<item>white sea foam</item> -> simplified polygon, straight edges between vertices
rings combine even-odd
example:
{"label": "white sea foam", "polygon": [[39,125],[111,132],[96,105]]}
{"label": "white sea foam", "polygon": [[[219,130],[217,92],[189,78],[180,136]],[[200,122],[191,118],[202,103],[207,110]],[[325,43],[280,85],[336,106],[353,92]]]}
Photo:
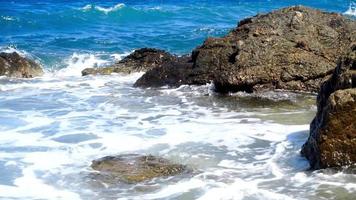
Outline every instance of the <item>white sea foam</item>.
{"label": "white sea foam", "polygon": [[[134,199],[164,199],[190,197],[200,199],[307,199],[317,190],[323,190],[320,185],[345,188],[351,194],[356,191],[354,184],[341,175],[328,175],[310,174],[305,171],[309,165],[299,154],[299,149],[307,137],[308,125],[286,125],[271,121],[266,121],[262,116],[275,115],[257,107],[247,107],[242,110],[224,107],[215,102],[222,98],[211,93],[212,85],[198,86],[182,86],[178,88],[142,89],[131,87],[141,74],[80,77],[80,71],[85,67],[100,66],[110,61],[101,58],[98,54],[76,54],[67,59],[67,68],[55,74],[28,80],[8,80],[2,77],[0,105],[0,169],[6,174],[10,174],[8,180],[0,180],[0,198],[39,199],[107,199],[111,198]],[[160,179],[127,188],[119,186],[113,188],[108,185],[106,190],[88,186],[86,174],[91,172],[90,164],[93,159],[123,153],[134,153],[158,155],[180,163],[186,164],[195,170],[193,174],[172,179]],[[279,114],[300,115],[297,109],[278,111]],[[9,168],[14,168],[19,171],[18,176],[8,173]],[[289,191],[309,191],[305,193],[295,193]],[[43,190],[50,191],[43,195]]]}
{"label": "white sea foam", "polygon": [[31,57],[29,53],[23,50],[18,49],[14,46],[4,46],[6,47],[2,46],[4,47],[0,47],[0,52],[11,53],[15,52],[19,54],[20,55],[27,57]]}
{"label": "white sea foam", "polygon": [[71,57],[67,59],[66,63],[67,67],[56,72],[57,77],[58,76],[81,76],[81,71],[86,68],[99,67],[109,62],[105,60],[104,60],[93,54],[83,54],[73,53]]}
{"label": "white sea foam", "polygon": [[111,7],[107,7],[95,6],[95,8],[96,10],[104,12],[106,14],[119,10],[125,7],[125,4],[121,3],[117,4],[116,5]]}
{"label": "white sea foam", "polygon": [[94,7],[90,4],[86,5],[81,8],[81,10],[86,11],[88,11],[92,9]]}
{"label": "white sea foam", "polygon": [[9,16],[1,16],[1,20],[2,19],[6,21],[16,21],[16,18]]}
{"label": "white sea foam", "polygon": [[133,52],[134,51],[120,54],[118,54],[117,53],[109,55],[114,58],[116,61],[120,61],[121,60],[125,57],[129,55],[129,54]]}
{"label": "white sea foam", "polygon": [[111,13],[109,12],[114,12],[121,9],[125,7],[125,4],[123,3],[119,3],[111,7],[106,7],[95,5],[90,4],[86,5],[80,9],[84,11],[89,11],[94,9],[95,10],[102,12],[106,14]]}
{"label": "white sea foam", "polygon": [[351,2],[347,11],[344,12],[344,14],[354,16],[356,16],[356,2]]}
{"label": "white sea foam", "polygon": [[96,10],[104,13],[105,14],[109,14],[110,12],[114,12],[119,10],[125,7],[126,5],[123,3],[119,3],[111,7],[106,7],[90,4],[88,4],[84,6],[81,8],[79,9],[85,12],[92,10]]}

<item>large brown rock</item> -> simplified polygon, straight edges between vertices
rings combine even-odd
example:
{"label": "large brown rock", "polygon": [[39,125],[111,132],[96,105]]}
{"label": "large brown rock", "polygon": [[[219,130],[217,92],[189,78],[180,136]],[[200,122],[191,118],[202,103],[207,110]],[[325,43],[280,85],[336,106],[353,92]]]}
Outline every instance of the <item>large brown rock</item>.
{"label": "large brown rock", "polygon": [[309,161],[312,169],[317,169],[331,167],[339,167],[347,165],[352,165],[356,163],[356,45],[354,45],[350,53],[341,58],[336,69],[331,78],[322,85],[317,99],[318,109],[317,114],[310,126],[310,135],[307,141],[303,146],[301,152]]}
{"label": "large brown rock", "polygon": [[176,59],[176,57],[162,50],[150,48],[142,48],[135,51],[118,62],[112,65],[107,67],[97,68],[87,68],[82,71],[82,76],[89,75],[93,75],[97,74],[106,75],[113,73],[121,73],[130,74],[128,73],[147,71],[156,67],[160,67],[164,63],[170,62]]}
{"label": "large brown rock", "polygon": [[0,52],[0,76],[14,77],[17,78],[30,78],[43,75],[43,71],[40,65],[33,61],[27,58],[21,56],[17,53],[16,52],[10,53],[6,53],[2,52],[1,54]]}
{"label": "large brown rock", "polygon": [[91,167],[99,172],[94,177],[99,180],[107,184],[114,184],[119,182],[130,183],[136,183],[156,178],[176,175],[187,171],[187,167],[183,165],[178,164],[174,164],[167,160],[162,158],[153,156],[151,155],[145,156],[134,154],[123,154],[125,155],[111,156],[107,156],[97,160],[93,160]]}
{"label": "large brown rock", "polygon": [[[239,22],[238,27],[222,38],[209,38],[199,47],[192,52],[192,65],[177,65],[172,65],[168,67],[149,71],[141,78],[146,81],[140,80],[134,85],[141,87],[160,86],[167,84],[173,86],[184,84],[205,84],[213,81],[217,92],[231,92],[242,91],[251,92],[264,89],[281,89],[299,91],[317,92],[322,82],[328,78],[335,67],[339,55],[346,52],[348,47],[352,41],[356,41],[356,22],[336,13],[329,13],[301,6],[295,6],[274,11],[270,13],[245,19]],[[182,71],[185,70],[185,77],[176,82],[169,77],[170,71]],[[151,85],[148,77],[154,78],[162,80],[160,84],[155,83]]]}

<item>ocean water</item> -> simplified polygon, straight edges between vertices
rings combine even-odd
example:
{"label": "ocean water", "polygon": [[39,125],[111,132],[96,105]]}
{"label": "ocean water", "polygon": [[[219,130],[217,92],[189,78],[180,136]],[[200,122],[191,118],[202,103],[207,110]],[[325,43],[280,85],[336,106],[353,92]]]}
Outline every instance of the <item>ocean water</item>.
{"label": "ocean water", "polygon": [[[356,195],[356,176],[345,172],[334,172],[330,170],[310,171],[308,163],[298,152],[308,136],[309,124],[315,114],[315,95],[270,92],[258,95],[239,93],[223,96],[213,93],[211,83],[204,86],[184,86],[177,88],[139,89],[131,86],[142,74],[81,77],[81,70],[87,67],[110,65],[139,47],[154,47],[163,49],[178,55],[187,54],[207,37],[224,35],[235,26],[240,19],[260,13],[287,6],[300,4],[355,17],[356,2],[347,0],[298,1],[294,0],[277,1],[273,0],[216,1],[210,0],[153,1],[23,0],[6,1],[0,0],[0,50],[7,52],[16,51],[41,63],[46,72],[43,77],[31,79],[11,79],[0,76],[0,199],[192,199],[316,199],[354,199]],[[91,180],[91,160],[104,156],[124,153],[150,154],[163,157],[189,166],[194,173],[158,179],[138,184],[104,185]]]}

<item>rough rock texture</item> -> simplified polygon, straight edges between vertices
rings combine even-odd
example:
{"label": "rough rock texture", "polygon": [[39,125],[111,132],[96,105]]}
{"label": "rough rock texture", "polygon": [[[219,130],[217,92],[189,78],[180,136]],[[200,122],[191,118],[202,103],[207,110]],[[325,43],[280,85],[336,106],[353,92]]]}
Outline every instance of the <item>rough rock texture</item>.
{"label": "rough rock texture", "polygon": [[185,165],[174,164],[169,161],[165,159],[149,155],[145,156],[134,154],[124,154],[126,155],[113,156],[109,156],[93,161],[91,167],[99,172],[100,177],[101,181],[108,183],[122,182],[129,183],[136,183],[148,180],[159,177],[170,176],[176,175],[184,172],[188,169]]}
{"label": "rough rock texture", "polygon": [[309,160],[312,169],[317,169],[331,167],[338,167],[346,165],[352,165],[356,163],[356,45],[354,45],[351,52],[341,58],[337,67],[331,78],[322,85],[317,99],[318,109],[317,114],[310,126],[310,135],[307,141],[303,146],[301,153]]}
{"label": "rough rock texture", "polygon": [[15,52],[11,53],[6,53],[2,52],[1,54],[0,52],[0,76],[5,76],[19,78],[30,78],[43,75],[43,71],[39,64],[38,64],[31,60],[20,56],[19,54]]}
{"label": "rough rock texture", "polygon": [[[135,84],[140,87],[161,86],[168,84],[172,86],[183,84],[204,84],[213,81],[218,92],[231,92],[242,91],[251,92],[264,89],[279,89],[317,92],[322,82],[326,80],[335,68],[338,56],[346,51],[351,42],[356,40],[356,22],[339,14],[324,12],[301,6],[295,6],[282,9],[266,14],[245,19],[239,22],[238,26],[223,38],[209,38],[199,47],[192,52],[192,65],[181,65],[172,65],[168,67],[148,71],[141,79]],[[184,72],[184,77],[178,79],[179,83],[171,77],[172,71]],[[151,85],[150,79],[161,79],[160,85],[156,81]]]}
{"label": "rough rock texture", "polygon": [[155,49],[151,48],[143,48],[134,51],[134,52],[112,66],[100,68],[87,68],[82,71],[82,76],[93,74],[91,75],[98,74],[107,75],[113,73],[123,73],[127,74],[135,72],[147,71],[156,67],[160,67],[163,64],[172,61],[176,59],[176,57],[162,50]]}
{"label": "rough rock texture", "polygon": [[173,87],[177,87],[183,84],[203,84],[206,82],[199,83],[194,81],[190,79],[190,75],[192,72],[192,68],[193,64],[190,57],[184,56],[186,57],[179,57],[173,61],[165,63],[162,66],[154,68],[145,73],[140,79],[138,79],[134,85],[136,87],[158,87],[168,85]]}

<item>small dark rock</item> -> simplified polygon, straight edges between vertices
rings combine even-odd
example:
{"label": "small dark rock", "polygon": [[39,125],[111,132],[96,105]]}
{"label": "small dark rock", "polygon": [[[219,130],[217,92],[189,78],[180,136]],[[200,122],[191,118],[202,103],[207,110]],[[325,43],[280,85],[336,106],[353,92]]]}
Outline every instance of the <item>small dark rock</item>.
{"label": "small dark rock", "polygon": [[30,78],[43,75],[43,71],[40,65],[33,61],[27,58],[21,56],[16,52],[10,53],[6,53],[2,52],[1,54],[0,52],[0,76],[14,77],[17,78]]}

